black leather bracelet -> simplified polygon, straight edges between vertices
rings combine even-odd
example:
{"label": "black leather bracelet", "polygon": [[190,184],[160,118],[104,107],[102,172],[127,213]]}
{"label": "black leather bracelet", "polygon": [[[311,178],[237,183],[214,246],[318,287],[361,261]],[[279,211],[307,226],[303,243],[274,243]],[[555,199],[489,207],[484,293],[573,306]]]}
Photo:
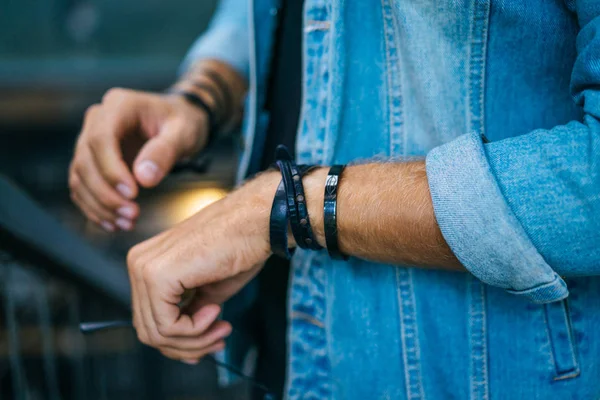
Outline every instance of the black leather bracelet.
{"label": "black leather bracelet", "polygon": [[292,232],[299,247],[314,250],[320,250],[322,248],[315,239],[309,217],[302,179],[303,174],[300,173],[297,166],[292,162],[290,166],[294,188],[297,213],[297,221],[291,221]]}
{"label": "black leather bracelet", "polygon": [[341,253],[338,243],[337,220],[337,194],[338,184],[345,166],[346,165],[335,165],[330,168],[327,176],[324,193],[324,212],[323,216],[324,220],[324,232],[327,249],[331,258],[338,259],[347,260],[349,257]]}
{"label": "black leather bracelet", "polygon": [[216,87],[207,82],[203,82],[191,81],[190,83],[195,87],[199,89],[207,92],[212,99],[214,104],[215,126],[219,127],[224,125],[228,117],[225,110],[224,100],[222,94]]}
{"label": "black leather bracelet", "polygon": [[[285,185],[283,179],[282,179],[276,191],[271,209],[270,220],[270,242],[273,253],[283,258],[290,259],[293,253],[293,249],[289,249],[287,232],[288,233],[289,218],[288,213],[288,201],[285,189]],[[304,165],[298,167],[301,175],[302,175],[312,168],[311,167]]]}
{"label": "black leather bracelet", "polygon": [[302,181],[302,175],[299,170],[286,147],[279,145],[276,150],[276,165],[280,170],[282,174],[282,180],[285,188],[288,210],[289,221],[294,238],[299,247],[314,250],[318,250],[322,248],[315,239],[310,223]]}

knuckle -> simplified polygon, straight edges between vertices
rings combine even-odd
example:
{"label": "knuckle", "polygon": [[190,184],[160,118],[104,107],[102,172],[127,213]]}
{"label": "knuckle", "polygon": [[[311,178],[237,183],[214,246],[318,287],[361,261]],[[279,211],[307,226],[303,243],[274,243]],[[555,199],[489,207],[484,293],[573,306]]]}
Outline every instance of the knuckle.
{"label": "knuckle", "polygon": [[128,252],[126,260],[127,260],[127,264],[128,268],[132,271],[138,269],[139,267],[139,261],[141,252],[141,248],[139,244],[130,249]]}
{"label": "knuckle", "polygon": [[81,169],[82,155],[77,152],[76,152],[71,163],[69,171],[71,174],[75,174],[79,173]]}
{"label": "knuckle", "polygon": [[157,333],[151,333],[149,336],[149,340],[151,345],[155,347],[159,347],[164,346],[164,339]]}
{"label": "knuckle", "polygon": [[146,345],[150,346],[151,344],[148,337],[145,333],[141,332],[138,332],[137,337],[138,335],[138,340],[142,343]]}
{"label": "knuckle", "polygon": [[142,271],[142,277],[147,284],[150,284],[157,281],[158,271],[157,264],[154,262],[150,262],[145,265],[145,267]]}
{"label": "knuckle", "polygon": [[104,144],[105,140],[105,135],[102,130],[96,129],[94,129],[89,131],[87,141],[89,143],[89,147],[94,151],[93,149],[101,148]]}
{"label": "knuckle", "polygon": [[115,87],[108,90],[104,95],[102,99],[103,104],[104,103],[108,103],[119,102],[123,100],[128,94],[128,90],[119,87]]}
{"label": "knuckle", "polygon": [[[90,162],[89,168],[95,168],[101,178],[107,183],[111,185],[117,184],[121,180],[118,172],[113,165],[111,165],[104,160],[102,160],[102,156],[98,156],[99,160],[94,164],[92,164],[93,161]],[[94,148],[99,149],[105,145],[101,145],[102,139],[98,138],[98,144]],[[97,154],[100,150],[96,151]]]}
{"label": "knuckle", "polygon": [[157,329],[158,332],[163,338],[172,336],[173,330],[171,326],[165,324],[160,321],[156,321]]}
{"label": "knuckle", "polygon": [[87,129],[83,129],[80,133],[75,143],[74,150],[73,161],[77,160],[85,150],[84,149],[89,147],[88,136],[89,134]]}
{"label": "knuckle", "polygon": [[93,118],[95,114],[97,114],[101,106],[98,104],[92,104],[85,110],[84,117],[84,121],[86,121]]}
{"label": "knuckle", "polygon": [[120,178],[118,173],[110,169],[104,168],[100,168],[99,167],[101,176],[111,185],[116,185],[119,181],[120,183]]}
{"label": "knuckle", "polygon": [[69,182],[68,182],[70,190],[73,191],[77,191],[79,188],[81,184],[81,182],[76,173],[72,172],[71,172],[69,176]]}

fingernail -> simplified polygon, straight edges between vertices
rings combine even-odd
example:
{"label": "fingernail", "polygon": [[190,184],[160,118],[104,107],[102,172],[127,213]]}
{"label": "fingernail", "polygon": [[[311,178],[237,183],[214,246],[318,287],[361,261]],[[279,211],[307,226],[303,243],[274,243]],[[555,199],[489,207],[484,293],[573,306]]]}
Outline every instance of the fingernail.
{"label": "fingernail", "polygon": [[230,326],[226,326],[219,330],[218,335],[219,336],[223,338],[229,337],[232,331]]}
{"label": "fingernail", "polygon": [[103,229],[109,232],[114,232],[115,228],[113,224],[107,221],[101,221],[101,223],[100,224]]}
{"label": "fingernail", "polygon": [[130,199],[133,197],[133,193],[132,189],[128,186],[122,183],[118,183],[116,187],[117,191],[122,195],[127,198]]}
{"label": "fingernail", "polygon": [[115,222],[117,226],[123,230],[128,231],[132,229],[132,223],[130,220],[123,218],[117,218],[117,219]]}
{"label": "fingernail", "polygon": [[135,211],[134,207],[130,206],[122,206],[124,207],[120,207],[117,211],[118,214],[126,218],[131,220],[135,218]]}
{"label": "fingernail", "polygon": [[154,181],[158,174],[159,170],[157,164],[149,160],[144,160],[138,164],[136,170],[142,179],[149,181]]}
{"label": "fingernail", "polygon": [[199,360],[180,360],[184,363],[190,365],[194,365],[198,364]]}

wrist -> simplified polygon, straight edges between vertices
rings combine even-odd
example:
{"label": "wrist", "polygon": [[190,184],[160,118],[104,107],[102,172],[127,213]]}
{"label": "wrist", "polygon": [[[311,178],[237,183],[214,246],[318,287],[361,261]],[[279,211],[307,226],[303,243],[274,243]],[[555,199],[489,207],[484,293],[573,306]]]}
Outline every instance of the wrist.
{"label": "wrist", "polygon": [[252,223],[250,225],[256,228],[256,231],[252,234],[258,237],[267,244],[270,250],[270,217],[271,209],[276,190],[281,180],[281,175],[276,171],[266,171],[259,174],[254,178],[246,182],[242,188],[237,192],[241,192],[240,201],[247,205],[251,208]]}
{"label": "wrist", "polygon": [[228,65],[219,61],[207,59],[209,60],[201,60],[193,64],[182,79],[176,86],[196,94],[203,99],[206,104],[208,104],[215,115],[215,126],[212,128],[217,128],[218,132],[228,132],[236,126],[241,119],[243,105],[246,89],[246,84],[243,78],[234,70]]}
{"label": "wrist", "polygon": [[[267,171],[260,174],[255,178],[247,182],[244,186],[248,186],[249,191],[253,194],[249,198],[244,195],[242,201],[246,201],[254,209],[253,213],[259,220],[254,224],[258,229],[258,234],[263,237],[270,248],[270,241],[269,237],[270,229],[270,217],[271,209],[277,188],[282,179],[280,171]],[[318,167],[303,177],[303,183],[309,218],[315,239],[321,246],[325,247],[325,241],[323,219],[323,207],[324,189],[328,168]],[[296,248],[296,243],[294,237],[288,224],[288,248]]]}
{"label": "wrist", "polygon": [[192,104],[181,94],[176,92],[164,94],[164,97],[173,107],[181,112],[180,115],[184,117],[189,127],[195,127],[196,145],[195,151],[201,150],[206,146],[210,132],[210,127],[211,123],[209,114],[202,108]]}

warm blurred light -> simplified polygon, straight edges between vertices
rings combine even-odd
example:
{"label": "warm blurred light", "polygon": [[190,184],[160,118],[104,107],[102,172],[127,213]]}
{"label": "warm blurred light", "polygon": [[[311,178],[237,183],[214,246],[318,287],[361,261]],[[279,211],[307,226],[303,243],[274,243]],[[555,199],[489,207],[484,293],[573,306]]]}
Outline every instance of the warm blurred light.
{"label": "warm blurred light", "polygon": [[191,216],[210,204],[223,198],[227,193],[226,189],[218,188],[198,188],[178,195],[173,201],[169,202],[169,222],[175,224]]}

